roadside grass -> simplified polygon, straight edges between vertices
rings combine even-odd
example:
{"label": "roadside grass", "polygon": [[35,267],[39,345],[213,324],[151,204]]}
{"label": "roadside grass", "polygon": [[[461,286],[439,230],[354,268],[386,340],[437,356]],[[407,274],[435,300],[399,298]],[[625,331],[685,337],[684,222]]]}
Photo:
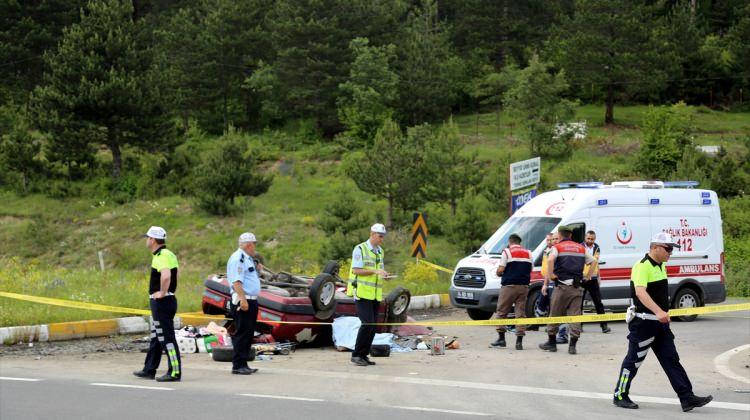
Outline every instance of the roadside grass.
{"label": "roadside grass", "polygon": [[[0,192],[0,290],[35,295],[82,300],[110,305],[147,309],[147,286],[150,255],[141,236],[150,225],[163,225],[169,233],[168,246],[176,252],[180,262],[178,295],[180,311],[199,311],[204,279],[210,274],[224,271],[227,257],[236,249],[236,237],[244,231],[253,231],[259,238],[258,248],[270,269],[310,275],[318,274],[323,263],[319,251],[328,238],[317,226],[326,205],[343,195],[356,201],[381,219],[386,212],[386,203],[360,191],[341,169],[339,162],[342,151],[336,144],[304,144],[289,150],[282,148],[283,139],[270,138],[269,152],[278,161],[270,167],[275,177],[270,190],[261,196],[238,201],[241,211],[229,217],[214,217],[196,208],[189,199],[177,196],[135,201],[120,205],[94,198],[53,199],[39,195],[18,196],[12,193]],[[646,106],[615,107],[616,126],[603,126],[604,106],[586,105],[578,108],[576,116],[589,122],[589,137],[577,146],[569,160],[559,162],[543,161],[543,188],[554,188],[557,182],[596,179],[606,181],[619,180],[631,173]],[[483,166],[490,166],[531,157],[525,143],[521,139],[519,125],[501,111],[497,126],[497,114],[491,112],[454,117],[468,152],[476,151]],[[401,276],[386,285],[386,292],[399,285],[408,287],[414,295],[446,292],[451,281],[446,273],[414,269],[410,263],[410,233],[406,227],[390,232],[386,240],[387,269]],[[113,317],[122,315],[54,307],[0,298],[0,326],[32,324]],[[727,113],[698,108],[695,119],[699,144],[727,144],[730,150],[739,147],[737,140],[750,133],[750,113]],[[465,254],[444,235],[432,234],[428,240],[427,261],[452,269]],[[749,294],[746,268],[731,264],[739,255],[740,244],[729,241],[727,245],[727,288],[730,294]],[[491,223],[494,229],[502,223],[505,214],[493,213]],[[99,250],[103,256],[106,271],[99,271]],[[253,134],[253,143],[263,144],[258,134]]]}

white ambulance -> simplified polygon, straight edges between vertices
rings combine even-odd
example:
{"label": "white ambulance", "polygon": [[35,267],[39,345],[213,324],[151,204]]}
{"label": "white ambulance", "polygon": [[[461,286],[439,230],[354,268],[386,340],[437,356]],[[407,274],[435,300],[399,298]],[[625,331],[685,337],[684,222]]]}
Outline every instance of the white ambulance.
{"label": "white ambulance", "polygon": [[[725,301],[724,264],[722,223],[717,195],[713,191],[690,188],[698,183],[689,182],[630,181],[605,185],[601,183],[578,183],[560,184],[561,189],[538,195],[516,212],[474,253],[459,261],[454,271],[449,292],[451,302],[455,307],[466,308],[471,319],[489,319],[496,309],[501,280],[496,271],[502,249],[508,246],[507,237],[514,232],[522,237],[522,245],[531,250],[535,261],[526,309],[527,316],[533,316],[543,279],[540,272],[546,234],[555,230],[560,225],[573,226],[573,241],[582,242],[587,231],[594,230],[600,249],[600,282],[604,306],[614,311],[624,311],[630,303],[630,274],[632,266],[643,257],[649,248],[650,238],[657,232],[668,232],[680,243],[681,249],[675,251],[667,264],[671,305],[675,308],[702,306],[707,303],[716,303]],[[693,320],[694,316],[681,319]]]}

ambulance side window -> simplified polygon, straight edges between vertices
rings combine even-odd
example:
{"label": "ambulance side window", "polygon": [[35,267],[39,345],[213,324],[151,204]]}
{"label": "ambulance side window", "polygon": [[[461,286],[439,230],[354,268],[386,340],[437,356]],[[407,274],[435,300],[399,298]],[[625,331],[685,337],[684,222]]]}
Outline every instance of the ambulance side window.
{"label": "ambulance side window", "polygon": [[585,239],[586,227],[585,223],[572,223],[568,225],[573,229],[572,236],[573,241],[578,243],[582,243]]}

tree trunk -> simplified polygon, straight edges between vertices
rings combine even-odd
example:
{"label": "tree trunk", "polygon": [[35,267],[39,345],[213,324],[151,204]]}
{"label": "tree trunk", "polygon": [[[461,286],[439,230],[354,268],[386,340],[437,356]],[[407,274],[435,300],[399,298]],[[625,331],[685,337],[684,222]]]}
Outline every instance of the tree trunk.
{"label": "tree trunk", "polygon": [[393,208],[394,204],[393,202],[393,198],[389,196],[388,201],[388,208],[387,223],[388,229],[391,229],[393,225]]}
{"label": "tree trunk", "polygon": [[606,110],[604,124],[613,124],[614,122],[613,112],[614,104],[614,87],[611,83],[607,87]]}
{"label": "tree trunk", "polygon": [[457,201],[455,198],[451,198],[450,207],[451,205],[452,216],[456,216],[457,208]]}
{"label": "tree trunk", "polygon": [[113,160],[112,175],[115,180],[119,179],[121,174],[122,164],[122,157],[120,148],[118,143],[113,143],[108,146],[111,151]]}

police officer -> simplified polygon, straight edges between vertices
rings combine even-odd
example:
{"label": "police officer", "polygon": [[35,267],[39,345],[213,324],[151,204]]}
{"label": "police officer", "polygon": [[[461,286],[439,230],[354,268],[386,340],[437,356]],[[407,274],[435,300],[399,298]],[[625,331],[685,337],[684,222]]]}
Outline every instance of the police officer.
{"label": "police officer", "polygon": [[181,361],[174,330],[174,319],[177,309],[177,302],[175,294],[177,284],[178,264],[176,256],[165,245],[167,234],[163,228],[156,226],[151,226],[145,235],[146,239],[146,244],[152,253],[152,259],[149,288],[150,306],[152,316],[151,339],[143,370],[133,372],[134,376],[153,380],[160,363],[162,353],[166,352],[169,364],[167,373],[155,379],[160,382],[181,381]]}
{"label": "police officer", "polygon": [[232,339],[234,353],[232,363],[232,374],[247,375],[257,372],[257,369],[249,367],[247,362],[255,330],[255,325],[258,313],[258,303],[257,299],[260,292],[260,283],[258,271],[261,267],[257,267],[254,258],[256,254],[256,238],[253,233],[248,232],[241,234],[238,241],[239,247],[230,257],[227,263],[227,278],[232,287],[232,301],[230,309],[233,317],[235,330]]}
{"label": "police officer", "polygon": [[629,398],[629,390],[633,380],[650,349],[652,349],[680,400],[683,412],[706,405],[712,400],[712,396],[700,397],[693,394],[692,387],[686,372],[680,363],[674,342],[674,336],[669,326],[669,291],[668,278],[665,264],[669,259],[674,248],[679,248],[670,234],[661,232],[655,235],[651,240],[649,252],[633,266],[631,273],[631,293],[634,305],[628,310],[629,345],[628,352],[623,361],[614,393],[613,404],[621,408],[637,409],[638,405]]}
{"label": "police officer", "polygon": [[[542,278],[546,278],[549,271],[548,266],[548,257],[549,253],[556,243],[559,242],[559,234],[556,232],[551,232],[546,235],[546,247],[543,253],[541,271]],[[543,294],[539,297],[535,314],[538,317],[548,316],[550,300],[554,289],[554,282],[550,282],[547,286],[547,293]]]}
{"label": "police officer", "polygon": [[376,365],[368,357],[377,328],[373,325],[368,325],[376,322],[380,302],[382,298],[382,285],[388,274],[384,269],[384,252],[381,246],[387,233],[384,224],[377,223],[371,226],[369,239],[355,247],[352,254],[352,261],[347,288],[347,295],[354,297],[358,316],[362,323],[359,329],[354,350],[350,361],[359,366]]}
{"label": "police officer", "polygon": [[[508,240],[509,246],[502,251],[496,275],[502,278],[498,301],[496,318],[501,319],[506,318],[512,306],[515,305],[515,318],[526,318],[525,309],[532,268],[532,256],[529,250],[525,249],[520,245],[522,241],[521,237],[514,233],[509,236]],[[489,346],[499,348],[506,348],[505,334],[507,326],[501,325],[497,327],[498,339]],[[526,325],[516,325],[516,350],[523,350],[522,341],[525,334]]]}
{"label": "police officer", "polygon": [[[598,262],[600,254],[600,248],[596,242],[596,234],[593,230],[589,230],[586,234],[583,245],[587,253],[593,256],[596,262],[591,264],[587,264],[584,269],[584,276],[582,286],[584,290],[584,296],[588,292],[594,305],[597,314],[603,314],[605,313],[601,295],[599,279],[599,267]],[[601,331],[606,334],[612,331],[605,322],[600,322]]]}
{"label": "police officer", "polygon": [[[573,316],[581,314],[582,291],[580,287],[585,264],[595,262],[593,256],[587,254],[583,246],[572,240],[572,228],[562,225],[557,229],[561,239],[550,251],[548,258],[548,271],[541,292],[546,295],[548,285],[554,274],[555,278],[555,289],[551,301],[550,316]],[[557,348],[556,335],[560,324],[547,324],[548,342],[538,345],[542,350],[556,352]],[[568,354],[576,354],[576,345],[581,332],[580,323],[569,323],[570,337]]]}

